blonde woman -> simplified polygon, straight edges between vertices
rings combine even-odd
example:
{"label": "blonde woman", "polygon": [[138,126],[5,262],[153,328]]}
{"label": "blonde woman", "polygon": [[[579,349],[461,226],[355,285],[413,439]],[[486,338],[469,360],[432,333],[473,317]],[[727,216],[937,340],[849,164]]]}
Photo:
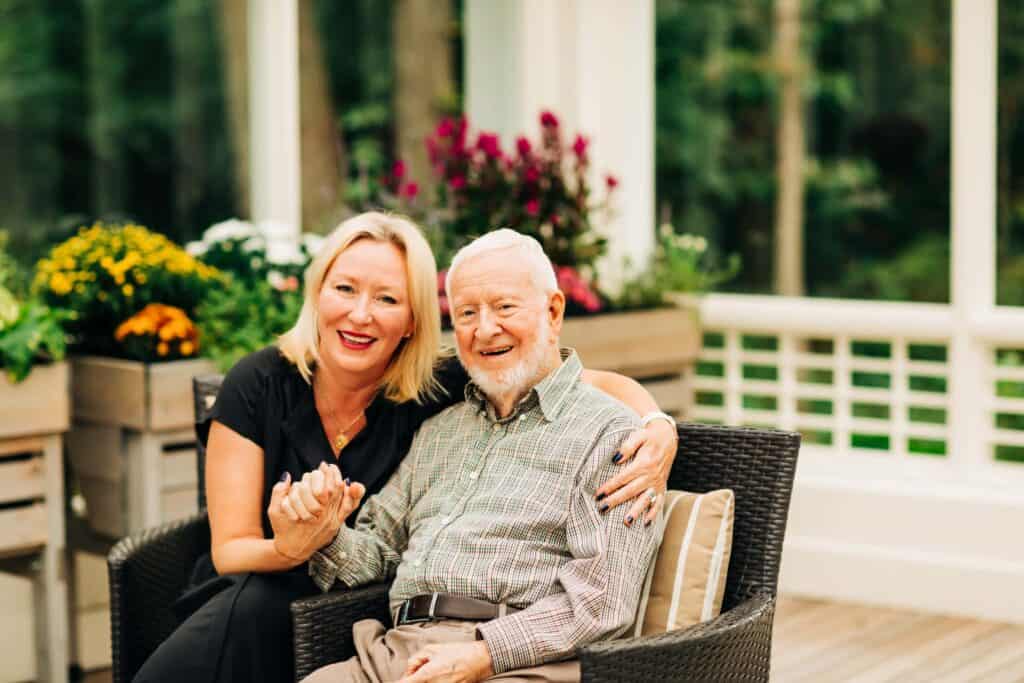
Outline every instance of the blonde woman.
{"label": "blonde woman", "polygon": [[[416,225],[403,218],[370,211],[343,222],[326,240],[305,274],[304,304],[297,323],[272,346],[244,358],[226,375],[209,423],[206,472],[212,567],[199,568],[195,588],[178,602],[183,624],[146,660],[135,681],[294,681],[290,602],[319,592],[308,575],[307,559],[336,536],[341,518],[356,519],[349,509],[324,512],[307,487],[290,487],[292,482],[303,478],[317,492],[352,485],[369,497],[383,486],[403,458],[421,422],[463,398],[467,376],[454,357],[439,358],[440,330],[435,259]],[[675,428],[668,420],[654,420],[628,440],[621,453],[622,472],[598,491],[609,507],[632,500],[631,519],[653,519],[658,505],[640,494],[650,488],[663,492],[675,452]],[[658,410],[651,396],[632,380],[610,373],[586,371],[583,378],[643,414]]]}

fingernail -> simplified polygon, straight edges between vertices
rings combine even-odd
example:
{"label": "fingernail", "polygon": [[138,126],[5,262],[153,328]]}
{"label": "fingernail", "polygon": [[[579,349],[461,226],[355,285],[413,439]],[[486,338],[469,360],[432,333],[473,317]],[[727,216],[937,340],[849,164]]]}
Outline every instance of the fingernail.
{"label": "fingernail", "polygon": [[288,472],[284,472],[281,476],[278,483],[282,483],[287,481],[289,477],[289,473]]}
{"label": "fingernail", "polygon": [[612,460],[613,464],[617,464],[622,458],[623,457],[621,453],[617,452],[613,457]]}
{"label": "fingernail", "polygon": [[347,486],[351,484],[350,478],[348,477],[347,476],[344,480],[344,482],[346,485]]}
{"label": "fingernail", "polygon": [[627,526],[631,525],[633,523],[634,519],[633,515],[629,515],[625,518],[625,522]]}
{"label": "fingernail", "polygon": [[601,505],[599,509],[600,512],[605,512],[609,509],[609,505],[606,503],[602,505]]}
{"label": "fingernail", "polygon": [[601,493],[597,495],[596,500],[599,501],[603,500],[606,496],[606,494],[605,493]]}

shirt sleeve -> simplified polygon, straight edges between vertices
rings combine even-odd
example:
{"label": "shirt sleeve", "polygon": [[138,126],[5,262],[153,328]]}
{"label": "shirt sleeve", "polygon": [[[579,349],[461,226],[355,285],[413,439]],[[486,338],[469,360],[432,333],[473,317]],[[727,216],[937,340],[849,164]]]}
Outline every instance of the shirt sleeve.
{"label": "shirt sleeve", "polygon": [[426,440],[417,434],[409,453],[381,491],[365,502],[353,528],[342,526],[334,540],[328,545],[313,554],[309,561],[309,573],[316,585],[325,593],[338,581],[351,588],[389,577],[394,573],[400,561],[401,555],[408,544],[408,528],[406,523],[412,506],[412,485],[418,453]]}
{"label": "shirt sleeve", "polygon": [[571,559],[559,570],[556,591],[522,611],[479,625],[478,635],[487,642],[495,674],[572,657],[577,648],[594,641],[618,636],[633,623],[643,580],[657,544],[657,525],[634,524],[628,527],[624,523],[629,505],[620,505],[605,514],[600,513],[594,497],[596,489],[615,473],[611,458],[636,421],[630,417],[614,421],[606,428],[579,472],[571,501],[566,532]]}
{"label": "shirt sleeve", "polygon": [[278,353],[276,348],[269,348],[249,355],[241,359],[228,371],[218,392],[216,401],[207,419],[196,427],[200,436],[205,442],[212,420],[220,422],[235,432],[259,446],[264,447],[264,433],[267,384],[269,373],[268,362],[275,358],[271,354]]}

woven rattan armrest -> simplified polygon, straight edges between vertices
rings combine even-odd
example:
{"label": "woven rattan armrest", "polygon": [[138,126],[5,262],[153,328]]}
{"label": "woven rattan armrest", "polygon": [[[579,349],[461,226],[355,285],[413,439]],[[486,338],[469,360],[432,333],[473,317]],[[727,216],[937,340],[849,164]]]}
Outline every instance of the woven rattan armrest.
{"label": "woven rattan armrest", "polygon": [[195,561],[210,549],[210,533],[206,513],[186,519],[172,522],[140,532],[119,541],[108,554],[108,565],[111,607],[112,651],[114,664],[113,679],[115,683],[130,681],[146,659],[179,625],[171,607],[187,587]]}
{"label": "woven rattan armrest", "polygon": [[296,680],[300,680],[322,666],[345,660],[355,655],[351,628],[355,622],[365,619],[378,619],[388,628],[392,624],[388,606],[388,583],[378,583],[352,590],[335,590],[322,595],[295,601],[291,606],[294,630]]}
{"label": "woven rattan armrest", "polygon": [[586,682],[641,681],[647,683],[662,681],[769,681],[771,634],[775,605],[775,596],[760,593],[712,620],[676,631],[638,638],[600,642],[580,649],[582,680]]}

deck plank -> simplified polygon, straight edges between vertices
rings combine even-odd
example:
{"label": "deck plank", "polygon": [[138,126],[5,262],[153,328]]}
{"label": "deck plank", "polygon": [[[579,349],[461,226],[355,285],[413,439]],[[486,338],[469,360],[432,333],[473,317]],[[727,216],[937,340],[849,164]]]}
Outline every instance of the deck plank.
{"label": "deck plank", "polygon": [[840,602],[782,596],[777,609],[773,637],[772,681],[791,682],[863,681],[871,683],[889,681],[1024,681],[1024,626]]}

